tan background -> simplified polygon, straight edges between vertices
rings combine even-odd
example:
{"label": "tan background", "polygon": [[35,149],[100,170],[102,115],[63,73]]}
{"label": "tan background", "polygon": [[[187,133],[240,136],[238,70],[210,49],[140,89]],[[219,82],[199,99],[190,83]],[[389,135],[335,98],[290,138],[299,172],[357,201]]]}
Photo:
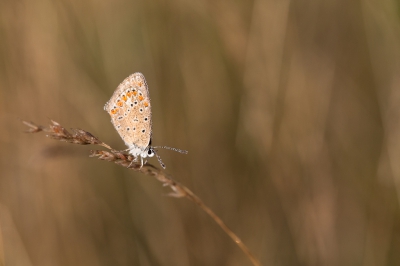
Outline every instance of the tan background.
{"label": "tan background", "polygon": [[235,231],[265,265],[400,265],[400,7],[398,2],[383,0],[347,1],[274,0],[236,1],[96,1],[0,0],[0,265],[250,265],[249,261],[232,241],[198,208],[187,200],[164,197],[169,191],[153,179],[115,165],[87,157],[90,147],[69,145],[45,138],[44,134],[27,135],[20,118],[46,125],[52,118],[67,127],[78,127],[89,131],[116,148],[123,149],[123,144],[103,107],[119,83],[131,73],[139,71],[145,74],[152,95],[154,143],[190,150],[188,156],[164,150],[160,152],[169,173],[196,193]]}

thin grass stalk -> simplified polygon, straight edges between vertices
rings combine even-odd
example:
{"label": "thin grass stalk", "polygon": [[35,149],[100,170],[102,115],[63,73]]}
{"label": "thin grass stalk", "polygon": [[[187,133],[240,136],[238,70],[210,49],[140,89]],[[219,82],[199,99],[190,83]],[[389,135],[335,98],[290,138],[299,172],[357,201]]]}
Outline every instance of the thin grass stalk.
{"label": "thin grass stalk", "polygon": [[122,151],[115,150],[92,134],[82,129],[71,129],[72,133],[71,133],[58,123],[52,120],[48,128],[37,125],[32,122],[22,121],[28,128],[27,133],[45,132],[47,137],[64,142],[82,145],[99,145],[109,150],[110,151],[98,150],[91,150],[90,157],[96,157],[101,160],[112,162],[132,170],[138,171],[155,178],[163,184],[163,186],[167,186],[171,188],[172,192],[167,195],[179,198],[185,198],[193,202],[197,205],[213,219],[221,228],[239,247],[253,264],[253,265],[257,266],[261,265],[258,259],[257,260],[250,250],[232,230],[196,195],[189,189],[185,186],[173,180],[173,178],[162,170],[147,162],[142,165],[138,162],[135,161],[133,156]]}

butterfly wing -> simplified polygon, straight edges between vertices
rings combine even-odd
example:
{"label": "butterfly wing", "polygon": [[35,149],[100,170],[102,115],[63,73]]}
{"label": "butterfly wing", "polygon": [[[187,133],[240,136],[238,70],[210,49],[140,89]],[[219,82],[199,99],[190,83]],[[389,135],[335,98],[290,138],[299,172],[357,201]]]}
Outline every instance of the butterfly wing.
{"label": "butterfly wing", "polygon": [[119,134],[129,148],[135,147],[143,151],[148,147],[151,139],[152,130],[151,111],[151,106],[148,87],[144,75],[137,72],[128,77],[119,85],[110,99],[103,108],[110,114],[112,123]]}

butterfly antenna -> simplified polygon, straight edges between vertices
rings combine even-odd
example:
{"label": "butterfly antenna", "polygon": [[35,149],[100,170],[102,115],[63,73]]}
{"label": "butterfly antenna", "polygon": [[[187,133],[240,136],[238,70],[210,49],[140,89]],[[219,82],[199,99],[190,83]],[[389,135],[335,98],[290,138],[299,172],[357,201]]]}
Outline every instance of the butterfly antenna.
{"label": "butterfly antenna", "polygon": [[153,149],[154,154],[156,155],[157,159],[164,170],[165,168],[166,170],[166,167],[164,163],[162,162],[161,157],[157,154],[156,150]]}
{"label": "butterfly antenna", "polygon": [[188,154],[188,151],[179,149],[166,146],[156,146],[152,148],[161,148],[174,151],[178,152],[182,154]]}

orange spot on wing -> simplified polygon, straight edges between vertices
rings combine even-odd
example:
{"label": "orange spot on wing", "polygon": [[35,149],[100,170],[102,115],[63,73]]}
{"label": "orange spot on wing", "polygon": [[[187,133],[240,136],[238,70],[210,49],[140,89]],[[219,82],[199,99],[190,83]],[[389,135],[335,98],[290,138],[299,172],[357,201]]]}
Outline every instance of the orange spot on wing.
{"label": "orange spot on wing", "polygon": [[143,84],[143,82],[138,82],[138,85],[141,87]]}
{"label": "orange spot on wing", "polygon": [[113,115],[116,114],[118,110],[118,108],[114,108],[116,109],[113,109],[109,112]]}
{"label": "orange spot on wing", "polygon": [[127,98],[128,96],[129,98],[132,96],[132,92],[129,91],[127,94]]}
{"label": "orange spot on wing", "polygon": [[144,102],[144,106],[147,107],[149,106],[149,103],[148,102]]}
{"label": "orange spot on wing", "polygon": [[124,95],[123,94],[122,99],[126,102],[128,98],[126,98],[128,97]]}
{"label": "orange spot on wing", "polygon": [[133,91],[133,95],[136,96],[137,95],[137,91]]}
{"label": "orange spot on wing", "polygon": [[121,107],[123,106],[123,103],[120,101],[119,102],[118,100],[117,105]]}
{"label": "orange spot on wing", "polygon": [[139,101],[141,101],[145,98],[141,95],[138,97]]}

